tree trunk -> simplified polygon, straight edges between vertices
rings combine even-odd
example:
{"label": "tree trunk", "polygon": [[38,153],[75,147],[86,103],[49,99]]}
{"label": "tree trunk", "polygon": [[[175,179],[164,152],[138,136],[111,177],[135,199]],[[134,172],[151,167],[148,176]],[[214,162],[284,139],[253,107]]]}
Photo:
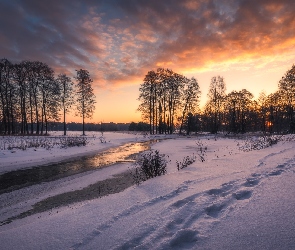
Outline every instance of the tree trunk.
{"label": "tree trunk", "polygon": [[31,122],[31,133],[32,135],[34,131],[33,122],[33,107],[32,98],[30,95],[30,116],[31,120],[30,118]]}
{"label": "tree trunk", "polygon": [[38,106],[36,92],[34,98],[35,103],[35,107],[36,121],[36,134],[39,134],[40,129],[39,125],[40,127],[39,121],[39,117]]}
{"label": "tree trunk", "polygon": [[64,115],[63,113],[64,117],[64,123],[63,121],[64,129],[64,136],[66,136],[66,111],[64,107]]}
{"label": "tree trunk", "polygon": [[84,123],[84,114],[83,112],[82,119],[83,119],[82,126],[83,132],[83,136],[85,136],[85,132]]}
{"label": "tree trunk", "polygon": [[83,134],[81,135],[85,136],[85,127],[83,126],[85,126],[84,122],[85,110],[85,105],[83,100],[82,107],[82,126]]}
{"label": "tree trunk", "polygon": [[41,135],[43,135],[44,125],[44,121],[45,107],[44,100],[43,103],[41,111]]}
{"label": "tree trunk", "polygon": [[63,121],[64,129],[64,136],[66,136],[66,109],[65,104],[66,88],[66,83],[67,82],[63,81],[63,97],[62,101],[63,109],[63,117],[64,123]]}

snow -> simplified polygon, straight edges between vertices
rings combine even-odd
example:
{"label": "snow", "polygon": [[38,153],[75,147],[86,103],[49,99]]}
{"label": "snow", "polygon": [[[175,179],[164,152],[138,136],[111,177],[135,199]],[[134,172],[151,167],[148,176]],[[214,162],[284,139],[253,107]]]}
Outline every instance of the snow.
{"label": "snow", "polygon": [[[95,199],[78,202],[31,215],[21,219],[14,220],[10,223],[0,226],[0,235],[1,249],[260,249],[295,249],[295,218],[294,210],[295,170],[294,139],[289,136],[283,136],[277,144],[259,150],[243,151],[243,146],[248,147],[248,140],[208,136],[182,137],[174,136],[153,144],[152,148],[169,156],[168,171],[167,175],[154,178],[142,183],[138,186],[134,185],[121,192]],[[49,197],[86,187],[98,181],[106,179],[132,168],[132,162],[118,164],[98,170],[79,174],[50,182],[45,182],[0,195],[0,221],[28,210],[36,203]],[[79,155],[79,156],[119,145],[126,142],[147,140],[150,138],[140,134],[104,133],[107,143],[103,144],[94,139],[89,146],[76,148],[44,150],[42,156],[34,151],[18,151],[11,153],[7,150],[0,151],[5,157],[1,159],[0,172],[4,172],[40,164],[43,159],[47,163]],[[177,171],[176,162],[194,154],[198,159],[186,168]],[[198,155],[200,145],[206,149],[205,161],[201,162]],[[92,138],[98,138],[97,134]]]}

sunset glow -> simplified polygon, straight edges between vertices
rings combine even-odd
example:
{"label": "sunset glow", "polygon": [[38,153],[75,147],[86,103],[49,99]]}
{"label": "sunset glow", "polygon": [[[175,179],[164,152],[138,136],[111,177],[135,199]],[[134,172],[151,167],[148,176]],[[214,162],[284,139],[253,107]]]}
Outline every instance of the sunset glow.
{"label": "sunset glow", "polygon": [[[146,73],[159,67],[169,68],[188,77],[194,76],[198,81],[202,92],[201,105],[205,103],[211,77],[218,75],[224,76],[228,92],[245,88],[254,94],[255,99],[263,89],[268,95],[277,89],[278,82],[284,74],[295,62],[295,0],[278,0],[212,1],[175,0],[149,1],[114,0],[108,1],[52,1],[51,5],[44,1],[10,1],[0,0],[0,58],[6,58],[12,62],[18,62],[24,60],[38,60],[46,63],[55,70],[56,74],[63,73],[74,76],[76,69],[87,69],[94,81],[93,86],[97,99],[96,110],[92,120],[86,122],[122,122],[141,121],[140,113],[136,111],[139,104],[137,100],[139,93],[138,89]],[[72,116],[69,120],[79,122],[80,118]]]}

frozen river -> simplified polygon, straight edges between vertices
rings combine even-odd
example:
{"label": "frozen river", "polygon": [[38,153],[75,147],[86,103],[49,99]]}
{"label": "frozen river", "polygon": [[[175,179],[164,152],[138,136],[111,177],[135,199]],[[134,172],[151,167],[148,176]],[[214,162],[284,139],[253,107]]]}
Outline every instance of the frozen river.
{"label": "frozen river", "polygon": [[150,149],[150,145],[155,141],[151,139],[151,141],[127,143],[121,146],[110,148],[102,152],[100,152],[92,156],[85,156],[69,161],[65,161],[53,164],[31,167],[33,168],[22,169],[5,173],[0,176],[0,194],[43,182],[48,182],[80,173],[93,170],[111,165],[128,161],[134,161],[134,156],[143,151]]}

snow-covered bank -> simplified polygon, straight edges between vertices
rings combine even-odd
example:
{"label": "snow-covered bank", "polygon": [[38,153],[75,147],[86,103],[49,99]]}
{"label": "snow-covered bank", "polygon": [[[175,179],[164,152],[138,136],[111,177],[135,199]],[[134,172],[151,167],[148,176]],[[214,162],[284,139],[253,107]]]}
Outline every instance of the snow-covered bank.
{"label": "snow-covered bank", "polygon": [[[75,147],[61,148],[58,146],[54,146],[49,150],[43,147],[34,148],[28,148],[25,150],[6,149],[11,145],[15,145],[14,141],[26,140],[26,137],[22,137],[4,136],[0,137],[0,142],[2,149],[4,146],[5,150],[0,150],[0,174],[8,171],[12,171],[17,169],[47,164],[80,157],[87,155],[92,155],[103,150],[121,145],[125,143],[132,142],[145,141],[155,137],[139,133],[115,133],[107,132],[103,133],[103,139],[105,143],[100,142],[102,136],[100,132],[88,132],[86,138],[88,142],[87,146]],[[63,137],[61,132],[51,132],[49,137],[43,137],[45,140],[50,139],[57,142]],[[71,137],[80,136],[81,132],[71,132],[66,136]],[[31,140],[38,137],[29,136],[27,140]],[[169,136],[162,135],[164,138]]]}
{"label": "snow-covered bank", "polygon": [[[236,241],[247,242],[247,237],[251,238],[251,245],[244,244],[235,246],[244,246],[254,250],[253,244],[258,243],[261,249],[277,231],[278,235],[286,235],[290,247],[295,241],[286,234],[283,230],[294,231],[295,225],[285,221],[286,217],[294,217],[294,210],[288,209],[294,205],[290,193],[294,188],[295,179],[294,168],[295,160],[294,149],[295,141],[283,141],[271,147],[255,151],[245,152],[238,150],[243,142],[232,139],[208,138],[197,139],[193,138],[178,138],[162,141],[152,147],[169,156],[168,174],[147,181],[138,186],[133,186],[120,193],[88,201],[84,201],[30,216],[0,227],[0,242],[3,249],[213,249],[217,246],[231,246],[234,239],[226,234],[227,226],[231,227],[231,232],[235,232]],[[96,171],[52,183],[44,183],[0,196],[1,200],[18,199],[25,193],[29,198],[16,204],[7,204],[2,206],[0,212],[14,213],[8,210],[25,210],[36,201],[59,193],[89,185],[97,180],[130,168],[132,163],[126,163]],[[176,162],[189,155],[196,154],[200,143],[207,148],[205,162],[197,161],[183,170],[177,171]],[[266,228],[279,222],[280,227],[273,227],[259,241],[253,236],[242,237],[245,232],[254,232],[251,227],[256,226],[258,236]],[[283,210],[282,220],[275,221],[270,218],[278,213]],[[283,192],[278,196],[278,188]],[[229,238],[219,237],[219,234]],[[266,206],[271,203],[271,207]]]}

